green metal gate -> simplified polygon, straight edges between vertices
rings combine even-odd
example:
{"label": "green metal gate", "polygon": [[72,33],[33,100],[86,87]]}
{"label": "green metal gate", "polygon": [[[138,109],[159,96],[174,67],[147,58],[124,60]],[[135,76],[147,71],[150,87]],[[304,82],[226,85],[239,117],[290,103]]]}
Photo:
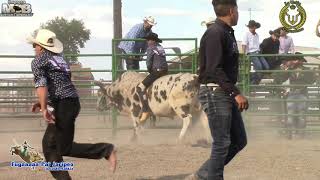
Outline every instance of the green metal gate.
{"label": "green metal gate", "polygon": [[[320,54],[299,54],[293,55],[289,54],[285,55],[263,54],[254,55],[242,56],[241,60],[240,77],[242,88],[243,93],[249,98],[249,102],[251,105],[251,110],[245,113],[245,116],[248,121],[249,126],[257,122],[258,120],[252,121],[256,117],[265,118],[272,117],[284,120],[291,116],[294,117],[306,116],[307,120],[307,127],[301,131],[320,132],[320,81],[319,77],[320,69],[320,63],[304,63],[304,66],[311,66],[315,69],[309,70],[260,70],[255,72],[261,73],[265,76],[272,74],[276,76],[283,76],[284,73],[304,73],[309,72],[315,74],[315,82],[311,84],[279,84],[271,83],[250,84],[250,76],[252,75],[251,68],[251,57],[288,57],[286,56],[295,57],[319,57]],[[278,95],[278,96],[275,95],[279,89],[291,88],[294,87],[304,87],[308,88],[308,99],[302,100],[290,99],[286,99],[285,96]],[[307,112],[302,114],[290,114],[286,111],[288,102],[295,102],[306,103],[308,108]],[[286,127],[273,126],[273,128],[288,130]],[[264,110],[268,108],[279,110],[279,112]],[[272,76],[268,78],[272,80]],[[264,123],[264,129],[266,126]]]}
{"label": "green metal gate", "polygon": [[[240,55],[239,83],[237,84],[242,91],[244,95],[248,97],[252,109],[261,107],[261,109],[255,110],[250,110],[244,113],[248,125],[256,123],[253,119],[255,117],[277,117],[300,116],[302,114],[289,114],[284,111],[280,113],[269,111],[264,111],[264,107],[268,105],[270,109],[274,106],[279,105],[284,109],[287,102],[306,102],[310,104],[308,112],[303,115],[311,119],[307,122],[310,126],[305,129],[305,131],[320,132],[320,79],[318,75],[315,83],[311,84],[288,85],[284,84],[264,84],[254,85],[250,84],[251,68],[251,62],[250,57],[257,56],[262,56],[266,57],[275,56],[293,56],[293,55]],[[107,72],[112,74],[112,81],[116,80],[119,74],[125,71],[118,69],[118,63],[124,56],[145,56],[145,54],[121,54],[117,53],[116,45],[121,41],[144,41],[144,39],[112,39],[112,54],[92,54],[70,55],[64,55],[66,56],[89,57],[107,57],[112,58],[110,63],[112,64],[111,69],[86,70],[78,71],[73,71],[74,73],[79,72]],[[172,68],[168,71],[173,73],[180,72],[185,72],[196,73],[197,69],[198,49],[198,42],[196,38],[174,38],[172,39],[163,39],[163,41],[187,41],[192,43],[194,50],[186,53],[171,54],[167,54],[168,57],[188,57],[188,61],[184,62],[181,59],[176,61],[167,61],[171,64],[179,64],[179,68]],[[269,96],[276,88],[283,88],[298,87],[296,86],[307,87],[313,90],[313,94],[311,94],[309,99],[303,101],[299,100],[288,100],[280,96]],[[0,107],[9,107],[8,104],[16,107],[23,106],[22,103],[32,103],[37,97],[27,94],[14,100],[14,103],[10,95],[7,97],[0,97]],[[5,86],[3,82],[0,87],[0,91],[7,91],[22,90],[29,91],[34,88],[32,84],[24,84],[16,85],[8,83]],[[256,72],[267,74],[276,73],[281,77],[281,73],[296,72],[305,72],[307,71],[295,70],[265,70]],[[117,128],[117,114],[114,109],[111,113],[113,133],[116,136]],[[4,58],[34,58],[34,56],[24,55],[0,55],[0,61]],[[307,66],[313,66],[314,70],[307,70],[313,73],[320,74],[320,63],[306,63]],[[8,70],[4,71],[0,71],[0,74],[31,74],[31,71],[11,71]],[[86,88],[95,86],[93,82],[81,83],[74,82],[78,88]],[[265,95],[259,98],[252,95],[261,91],[268,92],[269,95]],[[294,56],[315,57],[319,57],[320,54],[305,54],[301,55],[294,55]],[[94,101],[97,99],[93,96],[88,97],[81,97],[82,100],[87,101]],[[188,66],[181,66],[187,62]],[[139,72],[145,72],[145,70],[139,70]]]}

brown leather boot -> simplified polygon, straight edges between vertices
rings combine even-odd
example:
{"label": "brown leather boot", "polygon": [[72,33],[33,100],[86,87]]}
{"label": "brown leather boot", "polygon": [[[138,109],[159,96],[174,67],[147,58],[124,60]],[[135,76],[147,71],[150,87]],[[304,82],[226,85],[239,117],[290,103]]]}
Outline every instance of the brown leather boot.
{"label": "brown leather boot", "polygon": [[143,112],[140,117],[139,122],[141,125],[143,123],[149,118],[150,114],[149,112]]}

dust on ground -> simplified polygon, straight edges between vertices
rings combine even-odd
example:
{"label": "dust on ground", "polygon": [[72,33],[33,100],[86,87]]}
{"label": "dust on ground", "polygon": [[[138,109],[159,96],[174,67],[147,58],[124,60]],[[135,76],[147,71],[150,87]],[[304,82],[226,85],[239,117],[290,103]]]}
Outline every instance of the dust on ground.
{"label": "dust on ground", "polygon": [[[196,171],[200,166],[210,156],[210,148],[195,145],[196,139],[201,136],[201,129],[196,130],[188,134],[187,140],[182,144],[177,144],[177,138],[180,130],[172,127],[181,127],[181,122],[173,120],[167,120],[156,123],[159,129],[144,129],[138,142],[133,143],[129,141],[132,134],[132,130],[126,128],[131,126],[131,121],[124,117],[119,121],[119,127],[121,127],[115,139],[112,136],[110,120],[101,118],[81,116],[77,121],[77,128],[75,134],[75,141],[84,143],[105,142],[113,143],[117,146],[118,152],[119,165],[116,174],[111,174],[108,170],[108,164],[106,160],[92,160],[64,157],[65,161],[72,161],[75,165],[74,170],[69,172],[75,180],[89,179],[140,180],[154,179],[163,180],[179,180]],[[272,130],[260,132],[251,129],[248,132],[248,145],[225,169],[225,180],[320,180],[320,142],[318,136],[308,134],[306,138],[302,139],[297,138],[293,140],[288,140],[278,134],[277,131]],[[15,138],[20,144],[25,140],[41,152],[41,141],[44,133],[45,125],[41,120],[37,119],[19,120],[9,119],[7,120],[1,120],[0,135],[0,179],[19,179],[34,180],[53,179],[48,171],[38,168],[31,170],[27,168],[18,169],[9,166],[10,161],[21,161],[17,156],[12,156],[9,151],[11,146],[13,145],[12,138]]]}

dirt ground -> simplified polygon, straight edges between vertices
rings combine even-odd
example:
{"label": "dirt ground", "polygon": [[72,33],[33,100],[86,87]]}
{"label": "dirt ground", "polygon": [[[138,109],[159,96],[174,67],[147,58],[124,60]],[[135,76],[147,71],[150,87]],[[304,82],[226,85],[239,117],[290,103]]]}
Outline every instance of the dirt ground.
{"label": "dirt ground", "polygon": [[[105,128],[111,126],[108,117],[105,122],[102,118],[81,116],[78,120],[75,136],[75,141],[80,142],[109,142],[113,143],[117,146],[119,163],[118,169],[115,174],[111,174],[108,170],[108,164],[106,160],[90,160],[65,157],[65,161],[73,162],[75,165],[74,170],[69,172],[74,180],[87,179],[98,180],[102,179],[127,180],[146,180],[150,179],[167,180],[179,180],[192,173],[209,157],[210,152],[210,148],[206,147],[197,146],[196,139],[200,137],[201,129],[188,134],[187,141],[183,144],[177,144],[176,141],[180,130],[172,127],[181,126],[181,122],[171,120],[167,120],[157,123],[158,129],[145,129],[139,141],[135,143],[129,141],[132,134],[132,130],[124,128],[119,131],[116,138],[112,138],[111,129]],[[304,139],[287,140],[272,130],[258,131],[248,131],[248,145],[225,169],[225,180],[320,180],[320,145],[319,136],[309,135]],[[53,179],[48,171],[38,168],[34,171],[27,168],[18,169],[9,166],[10,161],[22,161],[16,156],[12,156],[9,151],[10,147],[13,145],[12,138],[15,138],[20,144],[26,139],[31,146],[41,151],[41,140],[44,132],[45,124],[38,119],[21,120],[13,119],[0,119],[1,123],[0,130],[0,180],[12,179],[33,180]],[[119,127],[130,127],[130,121],[126,118],[122,118],[119,123]]]}

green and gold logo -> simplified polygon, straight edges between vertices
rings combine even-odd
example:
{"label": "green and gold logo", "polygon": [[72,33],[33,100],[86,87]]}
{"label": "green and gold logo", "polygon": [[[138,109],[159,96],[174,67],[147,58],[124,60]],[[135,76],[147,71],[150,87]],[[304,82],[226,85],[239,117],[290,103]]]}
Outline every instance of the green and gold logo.
{"label": "green and gold logo", "polygon": [[304,30],[303,25],[305,24],[307,16],[306,13],[305,9],[304,9],[299,1],[291,0],[289,2],[285,2],[285,6],[281,9],[279,16],[281,24],[282,24],[287,31],[293,33],[300,32]]}

